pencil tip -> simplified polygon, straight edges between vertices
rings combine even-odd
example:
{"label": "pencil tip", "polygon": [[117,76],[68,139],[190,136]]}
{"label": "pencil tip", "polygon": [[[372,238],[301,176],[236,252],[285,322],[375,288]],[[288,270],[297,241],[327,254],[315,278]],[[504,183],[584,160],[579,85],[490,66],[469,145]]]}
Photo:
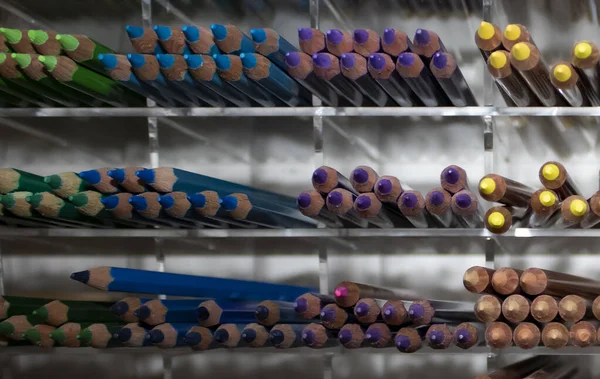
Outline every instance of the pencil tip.
{"label": "pencil tip", "polygon": [[226,28],[224,25],[218,24],[212,24],[211,23],[210,28],[214,36],[218,41],[222,41],[226,38],[228,33]]}
{"label": "pencil tip", "polygon": [[280,330],[272,330],[269,335],[269,339],[270,341],[273,345],[278,345],[285,341],[285,336],[283,332]]}
{"label": "pencil tip", "polygon": [[239,57],[241,58],[242,64],[245,69],[251,69],[256,67],[257,63],[257,59],[255,54],[251,53],[241,53]]}
{"label": "pencil tip", "polygon": [[100,201],[105,207],[106,209],[111,210],[115,209],[118,205],[120,201],[118,197],[113,195],[105,198],[101,198]]}
{"label": "pencil tip", "polygon": [[133,39],[138,38],[144,35],[144,28],[139,26],[127,25],[125,29],[129,37]]}
{"label": "pencil tip", "polygon": [[199,345],[202,341],[202,337],[200,333],[196,332],[190,332],[185,335],[185,343],[189,346],[194,346]]}
{"label": "pencil tip", "polygon": [[150,169],[145,169],[137,171],[136,172],[136,176],[143,181],[148,184],[153,184],[155,181],[155,174],[154,170]]}
{"label": "pencil tip", "polygon": [[85,271],[76,272],[71,274],[70,277],[73,280],[75,280],[85,284],[87,284],[90,278],[90,274],[89,270],[85,270]]}
{"label": "pencil tip", "polygon": [[331,29],[327,31],[326,36],[327,42],[331,43],[332,44],[339,44],[342,42],[344,35],[340,30],[336,29]]}
{"label": "pencil tip", "polygon": [[110,177],[115,180],[120,184],[125,180],[125,170],[121,168],[116,168],[108,171],[107,174]]}
{"label": "pencil tip", "polygon": [[172,67],[175,63],[175,58],[173,55],[169,54],[156,54],[156,58],[159,62],[159,66],[164,69],[168,69]]}
{"label": "pencil tip", "polygon": [[109,307],[109,310],[114,313],[118,315],[122,315],[128,312],[129,310],[129,306],[126,302],[122,301],[119,301]]}
{"label": "pencil tip", "polygon": [[419,28],[420,29],[417,29],[415,33],[414,40],[417,44],[421,45],[425,45],[429,43],[430,41],[430,34],[428,30],[423,29]]}
{"label": "pencil tip", "polygon": [[127,54],[127,58],[134,69],[142,68],[145,64],[145,59],[144,55],[140,54]]}
{"label": "pencil tip", "polygon": [[188,195],[187,198],[190,203],[196,208],[203,208],[206,204],[206,196],[200,193],[195,193],[197,194]]}
{"label": "pencil tip", "polygon": [[262,43],[266,41],[267,37],[266,33],[264,29],[251,29],[250,32],[253,41],[257,43]]}
{"label": "pencil tip", "polygon": [[92,185],[96,185],[100,183],[101,179],[101,176],[98,170],[86,170],[88,171],[83,171],[78,174],[79,177]]}
{"label": "pencil tip", "polygon": [[161,205],[163,208],[168,209],[172,208],[174,206],[175,202],[175,200],[173,196],[169,194],[166,194],[158,197],[158,201]]}
{"label": "pencil tip", "polygon": [[135,196],[131,196],[128,200],[128,201],[133,207],[135,209],[138,211],[144,211],[148,208],[148,204],[147,199],[142,196],[136,195]]}
{"label": "pencil tip", "polygon": [[226,211],[232,211],[236,209],[238,205],[238,200],[235,196],[228,195],[221,199],[220,198],[220,203]]}
{"label": "pencil tip", "polygon": [[139,319],[139,320],[144,321],[150,317],[151,313],[151,311],[149,307],[142,305],[135,311],[134,311],[133,315]]}
{"label": "pencil tip", "polygon": [[155,25],[153,28],[157,35],[160,40],[165,41],[170,39],[172,35],[172,31],[170,27],[159,25]]}
{"label": "pencil tip", "polygon": [[106,69],[112,69],[116,68],[118,62],[116,56],[113,54],[98,54],[98,59],[103,65]]}
{"label": "pencil tip", "polygon": [[185,37],[188,42],[195,42],[199,40],[200,36],[200,32],[198,28],[194,26],[188,25],[186,25],[182,27],[182,33],[183,31]]}

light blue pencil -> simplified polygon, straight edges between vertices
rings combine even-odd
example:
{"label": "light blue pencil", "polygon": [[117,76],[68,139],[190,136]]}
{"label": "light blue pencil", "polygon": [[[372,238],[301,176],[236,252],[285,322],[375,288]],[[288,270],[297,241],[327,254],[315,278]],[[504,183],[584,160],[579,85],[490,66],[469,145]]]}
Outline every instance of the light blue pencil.
{"label": "light blue pencil", "polygon": [[254,44],[251,39],[235,26],[230,24],[225,25],[219,24],[211,24],[210,28],[213,34],[215,43],[221,51],[227,54],[238,54],[246,52],[255,52]]}
{"label": "light blue pencil", "polygon": [[158,37],[159,42],[162,47],[167,53],[172,54],[189,54],[192,52],[188,46],[187,46],[185,37],[181,28],[173,28],[166,26],[159,25],[155,25],[153,29]]}
{"label": "light blue pencil", "polygon": [[210,29],[202,27],[198,27],[191,25],[186,25],[181,28],[184,35],[187,43],[191,50],[196,54],[207,54],[212,56],[214,54],[219,54],[221,53],[218,48],[214,41],[214,37]]}
{"label": "light blue pencil", "polygon": [[261,29],[251,29],[250,33],[253,40],[256,51],[270,60],[280,68],[286,70],[285,56],[288,53],[300,51],[288,41],[272,29],[263,28]]}
{"label": "light blue pencil", "polygon": [[126,31],[129,37],[131,43],[134,49],[137,53],[144,54],[153,54],[164,53],[164,51],[160,45],[158,41],[158,37],[155,32],[151,27],[146,28],[138,26],[126,25]]}

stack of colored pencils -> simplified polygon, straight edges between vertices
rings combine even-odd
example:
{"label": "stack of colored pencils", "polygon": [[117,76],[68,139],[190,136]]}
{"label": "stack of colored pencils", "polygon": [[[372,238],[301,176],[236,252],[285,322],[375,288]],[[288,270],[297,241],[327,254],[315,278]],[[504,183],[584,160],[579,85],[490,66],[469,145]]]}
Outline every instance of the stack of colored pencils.
{"label": "stack of colored pencils", "polygon": [[295,198],[173,168],[144,169],[137,167],[103,168],[76,173],[66,172],[45,177],[11,168],[0,169],[0,223],[13,226],[48,227],[74,227],[109,228],[120,227],[143,228],[152,227],[197,228],[203,227],[214,228],[312,228],[318,226],[315,221],[302,215],[296,208]]}
{"label": "stack of colored pencils", "polygon": [[487,211],[484,217],[485,227],[494,234],[504,234],[513,227],[538,228],[580,228],[585,229],[593,227],[600,222],[600,190],[593,194],[590,198],[586,199],[582,194],[562,163],[550,161],[543,164],[539,171],[539,179],[543,187],[537,191],[523,184],[499,175],[491,174],[484,176],[479,183],[479,193],[486,200],[504,205],[494,206]]}
{"label": "stack of colored pencils", "polygon": [[554,349],[561,348],[569,344],[580,347],[592,346],[597,343],[597,328],[600,317],[600,282],[585,278],[537,268],[522,270],[506,267],[494,270],[474,265],[465,272],[463,282],[466,289],[471,292],[481,294],[475,306],[475,314],[478,320],[486,324],[485,340],[488,346],[501,349],[509,347],[513,344],[523,349],[531,349],[537,346],[544,346]]}
{"label": "stack of colored pencils", "polygon": [[331,227],[363,227],[396,228],[400,227],[433,228],[478,228],[483,227],[482,211],[477,196],[469,190],[466,171],[458,166],[452,165],[443,169],[440,178],[440,187],[433,189],[424,196],[420,192],[412,190],[394,176],[380,176],[370,166],[359,166],[354,169],[348,179],[331,167],[323,166],[314,171],[312,178],[313,190],[302,192],[297,199],[297,206],[303,214],[326,224]]}

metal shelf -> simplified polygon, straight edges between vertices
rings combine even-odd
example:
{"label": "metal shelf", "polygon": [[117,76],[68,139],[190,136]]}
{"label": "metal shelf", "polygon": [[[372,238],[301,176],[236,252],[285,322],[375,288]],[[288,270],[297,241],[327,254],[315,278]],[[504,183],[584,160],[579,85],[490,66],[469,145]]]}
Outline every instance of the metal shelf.
{"label": "metal shelf", "polygon": [[435,116],[458,117],[486,117],[509,116],[600,116],[600,107],[530,107],[526,108],[510,107],[418,107],[411,108],[391,107],[353,107],[343,108],[321,107],[278,107],[262,108],[258,107],[250,108],[161,108],[154,108],[8,108],[0,109],[0,117],[316,117],[320,116],[327,117],[400,117]]}

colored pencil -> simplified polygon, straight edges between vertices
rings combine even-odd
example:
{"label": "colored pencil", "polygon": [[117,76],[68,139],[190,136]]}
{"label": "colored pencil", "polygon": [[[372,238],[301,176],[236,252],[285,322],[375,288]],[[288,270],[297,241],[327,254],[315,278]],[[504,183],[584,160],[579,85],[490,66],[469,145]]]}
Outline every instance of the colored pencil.
{"label": "colored pencil", "polygon": [[185,338],[186,334],[190,328],[196,325],[192,323],[165,323],[154,327],[145,337],[145,339],[151,340],[152,344],[162,349],[172,348],[186,345]]}
{"label": "colored pencil", "polygon": [[589,198],[588,203],[589,211],[584,217],[581,221],[579,226],[583,229],[587,229],[592,227],[596,225],[600,222],[600,190],[595,193]]}
{"label": "colored pencil", "polygon": [[5,36],[1,33],[0,34],[0,52],[10,52],[11,50],[8,45],[7,43],[8,43]]}
{"label": "colored pencil", "polygon": [[531,301],[523,296],[518,294],[508,296],[503,302],[502,305],[502,313],[505,319],[510,322],[514,323],[518,323],[524,321],[529,317],[530,311]]}
{"label": "colored pencil", "polygon": [[345,189],[353,193],[358,194],[354,189],[350,180],[331,167],[325,166],[321,166],[312,173],[312,182],[314,189],[322,193],[327,194],[337,188]]}
{"label": "colored pencil", "polygon": [[[231,323],[240,324],[254,322],[258,304],[253,301],[206,300],[197,305],[194,312],[196,321],[201,325],[207,327],[212,327],[220,324]],[[267,309],[267,319],[269,313]]]}
{"label": "colored pencil", "polygon": [[267,107],[286,105],[281,100],[265,90],[261,87],[254,84],[244,73],[243,66],[240,57],[236,55],[219,55],[215,54],[213,56],[220,78],[261,105]]}
{"label": "colored pencil", "polygon": [[570,196],[575,195],[581,195],[581,193],[577,186],[565,168],[561,163],[554,161],[550,161],[543,164],[539,172],[539,179],[543,186],[554,191],[559,196],[560,200],[564,200]]}
{"label": "colored pencil", "polygon": [[389,325],[396,326],[403,325],[406,321],[408,313],[402,301],[400,300],[388,300],[381,308],[381,315],[384,322]]}
{"label": "colored pencil", "polygon": [[360,216],[353,206],[356,199],[356,195],[348,190],[340,188],[336,188],[327,194],[326,203],[328,210],[339,217],[354,223],[360,227],[366,228],[369,224],[368,220],[361,218]]}
{"label": "colored pencil", "polygon": [[63,56],[41,56],[37,58],[45,67],[48,72],[57,80],[63,84],[88,95],[101,100],[108,104],[115,106],[131,106],[140,105],[142,102],[141,98],[136,94],[129,92],[118,83],[97,73],[77,65],[74,61],[67,57]]}
{"label": "colored pencil", "polygon": [[511,327],[507,324],[503,322],[493,322],[488,325],[485,331],[485,340],[487,345],[493,348],[500,349],[506,348],[512,345],[512,331]]}
{"label": "colored pencil", "polygon": [[457,346],[462,349],[468,349],[476,345],[479,341],[479,336],[482,334],[483,330],[482,326],[479,324],[474,324],[465,322],[456,326],[454,330],[454,341]]}
{"label": "colored pencil", "polygon": [[66,55],[74,61],[84,66],[101,74],[104,74],[104,67],[98,59],[99,54],[114,54],[113,50],[82,34],[57,34],[55,38],[60,44]]}
{"label": "colored pencil", "polygon": [[135,347],[152,346],[152,340],[145,338],[149,331],[150,330],[136,323],[130,323],[123,326],[116,334],[116,338],[120,341],[123,346],[130,347]]}
{"label": "colored pencil", "polygon": [[483,218],[486,229],[495,234],[504,234],[511,228],[513,224],[513,220],[512,209],[508,207],[500,206],[489,208],[486,212]]}
{"label": "colored pencil", "polygon": [[84,215],[96,218],[102,220],[106,220],[115,221],[121,224],[130,226],[135,225],[124,222],[124,220],[116,220],[114,216],[107,210],[105,208],[101,201],[103,199],[103,195],[95,191],[85,191],[68,197],[68,201],[73,204],[78,211]]}
{"label": "colored pencil", "polygon": [[145,186],[143,181],[138,177],[137,178],[136,172],[144,169],[140,167],[126,167],[124,168],[116,168],[111,170],[107,172],[107,175],[116,180],[119,186],[128,192],[133,193],[141,193],[150,190]]}
{"label": "colored pencil", "polygon": [[491,280],[495,270],[480,266],[473,266],[466,270],[463,279],[463,284],[466,289],[470,292],[479,294],[480,293],[487,293],[492,294],[495,292],[492,286]]}
{"label": "colored pencil", "polygon": [[364,328],[357,324],[347,324],[342,327],[338,333],[338,338],[340,342],[344,348],[351,349],[360,348],[364,346],[365,336],[364,332]]}
{"label": "colored pencil", "polygon": [[555,89],[562,95],[569,105],[577,107],[586,106],[590,106],[590,101],[585,94],[582,82],[579,80],[579,76],[576,71],[569,62],[559,62],[550,68],[551,75],[550,76],[550,80]]}
{"label": "colored pencil", "polygon": [[118,184],[115,179],[111,178],[107,173],[112,169],[104,167],[98,169],[83,171],[78,174],[78,176],[91,185],[98,191],[103,194],[113,194],[119,192]]}
{"label": "colored pencil", "polygon": [[527,207],[531,200],[534,190],[528,186],[496,174],[488,174],[481,179],[479,183],[479,193],[486,201],[495,202],[511,206],[520,207]]}
{"label": "colored pencil", "polygon": [[408,317],[413,324],[418,325],[426,325],[436,321],[436,323],[443,322],[468,321],[474,319],[473,312],[474,304],[466,302],[445,301],[437,300],[417,300],[412,302],[412,303],[408,309]]}
{"label": "colored pencil", "polygon": [[396,333],[391,330],[389,326],[383,323],[372,323],[367,329],[364,334],[365,340],[369,343],[371,347],[378,348],[382,348],[389,347],[394,341],[394,337]]}
{"label": "colored pencil", "polygon": [[122,324],[113,324],[95,323],[80,331],[81,332],[75,336],[80,341],[83,346],[90,346],[94,348],[104,348],[117,347],[121,346],[121,342],[115,337],[122,327]]}
{"label": "colored pencil", "polygon": [[269,339],[272,345],[278,348],[286,349],[289,348],[293,348],[302,346],[302,333],[306,324],[276,324],[271,330],[269,334]]}
{"label": "colored pencil", "polygon": [[551,296],[545,295],[541,295],[534,298],[531,304],[530,311],[533,318],[537,321],[542,323],[546,323],[551,322],[557,320],[558,314],[558,303],[557,299]]}
{"label": "colored pencil", "polygon": [[134,73],[131,64],[125,55],[115,54],[99,54],[98,59],[103,65],[110,78],[127,88],[137,93],[154,101],[159,105],[167,107],[172,106],[177,106],[177,104],[174,100],[162,96],[158,89],[138,79]]}
{"label": "colored pencil", "polygon": [[560,210],[558,211],[550,218],[545,226],[549,228],[569,228],[578,225],[585,217],[589,210],[588,204],[584,197],[573,195],[566,198],[560,205]]}
{"label": "colored pencil", "polygon": [[164,53],[164,51],[160,45],[158,41],[158,37],[155,32],[153,28],[149,27],[144,28],[138,26],[126,25],[126,31],[135,52],[142,54],[155,54]]}
{"label": "colored pencil", "polygon": [[[153,28],[158,38],[159,43],[165,52],[169,54],[177,54],[181,55],[186,54],[191,54],[192,50],[188,46],[186,43],[186,38],[181,28],[172,28],[167,26],[159,25],[155,25]],[[158,55],[163,53],[157,53]]]}
{"label": "colored pencil", "polygon": [[521,287],[526,294],[533,296],[543,294],[555,296],[565,296],[573,294],[581,296],[585,298],[594,298],[600,294],[598,283],[594,280],[552,271],[535,268],[529,268],[523,272],[520,278],[520,283]]}
{"label": "colored pencil", "polygon": [[410,290],[385,288],[359,283],[347,281],[343,281],[338,284],[334,292],[335,299],[337,304],[344,308],[350,307],[356,304],[360,298],[373,298],[389,300],[397,300],[401,299],[408,300],[416,299],[416,294]]}
{"label": "colored pencil", "polygon": [[505,29],[502,38],[502,44],[506,50],[511,50],[517,43],[524,42],[531,43],[532,45],[536,45],[533,41],[529,32],[525,26],[520,24],[508,24]]}
{"label": "colored pencil", "polygon": [[49,337],[49,334],[55,330],[55,327],[48,325],[43,324],[39,324],[34,326],[30,329],[23,332],[23,339],[28,341],[32,344],[44,348],[48,348],[53,347],[55,343],[53,339]]}
{"label": "colored pencil", "polygon": [[12,50],[18,53],[29,54],[35,54],[36,52],[30,40],[27,35],[27,30],[12,29],[6,28],[0,28],[0,32],[5,38]]}
{"label": "colored pencil", "polygon": [[487,69],[494,79],[507,105],[511,106],[515,105],[520,107],[533,106],[540,104],[537,98],[524,80],[523,77],[514,70],[510,63],[510,53],[503,50],[499,50],[491,53],[487,61]]}
{"label": "colored pencil", "polygon": [[452,195],[451,206],[452,210],[469,228],[481,228],[483,225],[483,221],[481,213],[479,211],[479,202],[475,194],[467,190],[463,190]]}
{"label": "colored pencil", "polygon": [[396,64],[396,69],[399,74],[425,106],[445,106],[451,104],[449,100],[439,87],[433,76],[425,64],[416,53],[406,52],[399,55]]}
{"label": "colored pencil", "polygon": [[6,319],[0,323],[0,335],[7,337],[13,340],[23,340],[22,333],[30,329],[35,325],[42,323],[39,317],[32,314],[27,315],[14,315]]}
{"label": "colored pencil", "polygon": [[439,51],[446,52],[446,50],[442,42],[437,33],[433,32],[433,31],[420,28],[416,30],[413,40],[412,51],[420,56],[423,60],[425,65],[429,66],[430,61],[433,57],[435,53]]}
{"label": "colored pencil", "polygon": [[466,171],[462,167],[455,165],[450,165],[443,169],[440,175],[441,184],[444,189],[452,194],[459,192],[462,190],[469,190],[468,184],[468,180]]}
{"label": "colored pencil", "polygon": [[311,321],[297,314],[295,310],[294,303],[290,302],[286,302],[266,300],[258,304],[255,309],[255,317],[258,323],[265,326],[272,326],[278,323],[306,323]]}
{"label": "colored pencil", "polygon": [[492,53],[498,50],[503,50],[505,49],[502,44],[502,32],[500,28],[496,25],[485,21],[482,21],[479,26],[475,35],[475,41],[476,45],[479,49],[483,56],[486,61]]}
{"label": "colored pencil", "polygon": [[341,55],[340,64],[342,75],[348,79],[368,98],[376,105],[381,107],[388,105],[392,105],[393,102],[387,94],[368,73],[368,68],[367,59],[355,53],[345,53]]}
{"label": "colored pencil", "polygon": [[[192,203],[188,198],[189,196],[184,192],[174,192],[168,194],[159,196],[158,201],[168,215],[172,217],[190,222],[202,227],[203,226],[214,228],[223,227],[228,227],[230,224],[227,218],[204,217],[194,209]],[[238,222],[234,222],[230,225],[240,226]]]}
{"label": "colored pencil", "polygon": [[286,54],[299,51],[298,49],[272,29],[264,28],[259,29],[251,29],[250,34],[254,44],[254,47],[258,53],[266,57],[282,69],[286,70],[285,58]]}
{"label": "colored pencil", "polygon": [[81,225],[96,227],[100,227],[103,225],[94,220],[83,215],[76,209],[74,205],[48,192],[40,192],[26,198],[26,201],[38,212],[45,217],[61,219],[65,219],[71,222],[75,222]]}
{"label": "colored pencil", "polygon": [[22,297],[10,296],[0,297],[0,320],[6,319],[11,317],[15,315],[27,315],[40,306],[44,304],[48,301],[47,299],[35,298]]}
{"label": "colored pencil", "polygon": [[531,349],[537,346],[541,343],[541,333],[539,327],[532,323],[528,322],[523,322],[518,324],[515,328],[513,332],[513,340],[516,346],[522,349]]}
{"label": "colored pencil", "polygon": [[308,347],[317,349],[330,347],[339,345],[339,342],[337,338],[337,333],[331,331],[327,329],[322,325],[314,323],[311,323],[304,328],[302,332],[302,341],[304,345]]}
{"label": "colored pencil", "polygon": [[383,51],[393,57],[397,57],[399,55],[404,52],[408,52],[412,50],[412,43],[409,38],[407,34],[399,30],[396,30],[392,28],[385,28],[382,36],[381,37],[381,47]]}
{"label": "colored pencil", "polygon": [[416,328],[409,327],[400,329],[397,333],[395,339],[395,345],[398,350],[403,353],[412,353],[420,349],[428,328],[423,326]]}
{"label": "colored pencil", "polygon": [[40,323],[44,323],[57,327],[68,322],[119,322],[120,318],[113,312],[109,309],[112,302],[67,301],[63,300],[54,300],[34,310],[32,314],[36,316],[40,319]]}
{"label": "colored pencil", "polygon": [[354,308],[354,314],[358,322],[364,324],[371,324],[382,320],[381,306],[382,307],[386,301],[378,301],[373,298],[363,298],[358,301]]}
{"label": "colored pencil", "polygon": [[414,94],[409,86],[406,82],[398,73],[395,69],[395,63],[389,55],[381,53],[373,53],[368,58],[368,70],[371,77],[377,82],[396,104],[404,107],[417,106],[423,105],[420,99]]}
{"label": "colored pencil", "polygon": [[445,349],[449,348],[454,340],[454,334],[452,329],[448,325],[444,324],[437,324],[429,327],[425,338],[429,346],[433,349]]}
{"label": "colored pencil", "polygon": [[320,315],[320,319],[323,326],[329,329],[335,330],[340,328],[344,325],[348,323],[352,323],[357,321],[356,317],[351,310],[345,309],[336,304],[328,304],[321,309]]}
{"label": "colored pencil", "polygon": [[410,221],[401,214],[398,214],[394,208],[388,207],[384,208],[382,203],[377,198],[375,194],[371,193],[361,193],[356,199],[354,203],[354,209],[360,217],[365,219],[375,226],[382,228],[407,227],[411,227],[412,225]]}
{"label": "colored pencil", "polygon": [[250,323],[245,326],[242,332],[241,337],[242,341],[249,347],[263,347],[271,345],[269,338],[269,330],[262,325],[255,323]]}
{"label": "colored pencil", "polygon": [[[0,98],[4,101],[5,105],[11,105],[15,107],[28,107],[32,104],[35,104],[35,99],[31,98],[27,95],[22,93],[19,93],[14,90],[9,88],[7,82],[0,78]],[[29,101],[29,99],[33,101]]]}
{"label": "colored pencil", "polygon": [[300,316],[306,319],[312,319],[319,316],[322,308],[327,305],[335,303],[335,299],[333,296],[309,292],[301,295],[295,301],[293,305],[295,312]]}
{"label": "colored pencil", "polygon": [[502,313],[502,302],[498,297],[491,294],[485,294],[479,297],[474,307],[474,313],[476,318],[480,321],[486,324],[498,320],[503,320]]}
{"label": "colored pencil", "polygon": [[324,224],[328,227],[342,227],[345,225],[336,215],[336,214],[328,210],[325,205],[325,195],[322,194],[315,190],[308,190],[310,191],[305,191],[300,194],[297,199],[298,208],[303,215],[310,217]]}
{"label": "colored pencil", "polygon": [[495,292],[501,295],[505,295],[505,296],[514,294],[521,293],[519,282],[519,277],[523,271],[507,267],[502,267],[497,269],[496,269],[492,276],[491,283],[493,288]]}
{"label": "colored pencil", "polygon": [[214,59],[209,55],[184,55],[184,58],[187,64],[190,75],[198,82],[204,85],[234,104],[240,107],[248,107],[257,104],[243,93],[230,84],[229,82],[222,80],[217,72],[217,67]]}
{"label": "colored pencil", "polygon": [[314,28],[298,28],[299,45],[301,50],[305,53],[311,56],[318,53],[326,51],[325,34],[319,30]]}
{"label": "colored pencil", "polygon": [[570,338],[568,329],[561,323],[557,322],[550,322],[543,327],[542,334],[542,341],[545,346],[554,349],[558,349],[564,347],[568,344]]}
{"label": "colored pencil", "polygon": [[[225,223],[234,226],[246,228],[250,227],[254,227],[254,225],[241,221],[231,219],[225,210],[221,206],[219,197],[217,193],[213,191],[204,191],[187,196],[187,199],[190,203],[196,213],[202,217],[222,223]],[[180,192],[174,192],[170,194],[177,194]]]}
{"label": "colored pencil", "polygon": [[356,29],[353,33],[353,50],[364,57],[368,57],[372,54],[381,51],[380,37],[377,32],[369,29]]}
{"label": "colored pencil", "polygon": [[133,315],[134,311],[138,309],[142,304],[148,301],[153,300],[148,298],[130,297],[125,297],[112,305],[109,309],[120,317],[124,321],[130,323],[137,322],[138,318]]}
{"label": "colored pencil", "polygon": [[336,89],[336,92],[343,97],[354,106],[370,105],[371,101],[367,99],[364,99],[363,95],[354,84],[342,75],[339,60],[335,55],[327,53],[317,53],[312,56],[314,73],[321,79],[327,82]]}
{"label": "colored pencil", "polygon": [[154,326],[165,323],[189,323],[196,322],[197,315],[196,310],[202,299],[180,300],[164,300],[156,299],[145,302],[136,309],[133,314],[138,320],[148,325]]}
{"label": "colored pencil", "polygon": [[570,331],[570,340],[573,345],[582,348],[591,346],[596,344],[597,336],[596,326],[592,323],[587,321],[580,321],[571,326]]}
{"label": "colored pencil", "polygon": [[436,79],[438,83],[454,106],[462,107],[463,106],[477,106],[477,102],[457,64],[456,60],[452,54],[439,51],[434,54],[429,67],[433,75]]}
{"label": "colored pencil", "polygon": [[81,192],[95,189],[90,184],[73,172],[64,172],[62,173],[56,174],[44,177],[44,182],[48,184],[54,194],[64,199]]}
{"label": "colored pencil", "polygon": [[591,104],[595,106],[600,105],[600,93],[599,70],[598,63],[600,59],[600,56],[598,48],[595,44],[589,41],[580,41],[574,46],[572,56],[571,63],[576,69],[585,89],[585,93],[590,100]]}
{"label": "colored pencil", "polygon": [[160,71],[160,67],[156,56],[148,54],[128,54],[127,58],[130,63],[133,70],[138,79],[151,86],[157,89],[163,97],[177,101],[184,105],[193,107],[201,104],[200,100],[196,97],[191,97],[182,92],[176,87],[169,83]]}
{"label": "colored pencil", "polygon": [[326,32],[325,40],[327,51],[337,57],[341,57],[341,55],[345,53],[349,53],[353,51],[354,42],[351,34],[345,31],[338,29],[331,29]]}
{"label": "colored pencil", "polygon": [[138,214],[147,219],[154,220],[172,227],[192,228],[194,224],[181,219],[177,219],[169,216],[159,203],[158,198],[161,196],[156,192],[147,192],[132,196],[128,200]]}
{"label": "colored pencil", "polygon": [[120,220],[132,221],[139,225],[152,227],[159,226],[165,226],[166,224],[158,220],[148,219],[135,212],[133,206],[128,200],[134,195],[127,193],[118,193],[101,199],[100,200],[101,202],[110,213],[116,218]]}
{"label": "colored pencil", "polygon": [[55,39],[57,34],[55,31],[35,30],[29,30],[27,34],[33,46],[38,53],[42,55],[51,55],[55,56],[61,54],[62,50],[60,42]]}
{"label": "colored pencil", "polygon": [[425,200],[420,192],[409,190],[402,193],[402,194],[398,199],[398,207],[402,213],[414,227],[421,228],[435,227],[436,225],[434,220],[426,209],[425,206]]}
{"label": "colored pencil", "polygon": [[453,212],[451,207],[452,203],[452,197],[449,192],[440,187],[429,191],[425,198],[425,208],[433,219],[440,225],[448,228],[467,227],[467,225],[461,217],[459,217]]}
{"label": "colored pencil", "polygon": [[82,330],[90,326],[92,323],[78,323],[70,322],[65,324],[64,324],[53,331],[49,334],[50,338],[54,340],[57,345],[69,347],[81,347],[81,341],[76,338],[77,335],[81,333]]}
{"label": "colored pencil", "polygon": [[210,56],[221,53],[215,43],[213,35],[210,29],[191,25],[185,25],[181,28],[188,46],[194,54],[206,54]]}
{"label": "colored pencil", "polygon": [[210,28],[213,34],[215,43],[219,49],[221,51],[226,54],[233,54],[238,55],[242,53],[254,53],[255,51],[254,45],[251,39],[235,26],[230,24],[223,25],[221,24],[211,24]]}
{"label": "colored pencil", "polygon": [[[31,204],[27,202],[27,198],[33,196],[33,192],[19,191],[2,196],[0,201],[5,211],[4,218],[11,217],[5,213],[9,213],[17,217],[17,222],[20,219],[25,219],[21,221],[33,222],[42,227],[67,227],[67,228],[79,226],[79,224],[71,222],[67,220],[58,220],[44,217],[33,208]],[[14,221],[13,217],[10,221]]]}
{"label": "colored pencil", "polygon": [[194,326],[189,329],[185,335],[184,340],[187,346],[191,347],[194,351],[201,351],[216,347],[214,342],[213,331],[207,328],[199,326]]}
{"label": "colored pencil", "polygon": [[123,268],[109,267],[104,266],[84,271],[73,273],[70,278],[95,288],[108,291],[127,292],[136,292],[183,296],[205,296],[211,289],[218,288],[220,292],[228,292],[230,297],[235,296],[236,299],[261,300],[266,297],[283,301],[293,301],[298,296],[313,289],[309,288],[287,285],[208,277],[158,272]]}
{"label": "colored pencil", "polygon": [[560,317],[567,322],[572,323],[576,323],[580,321],[585,317],[592,317],[592,303],[589,301],[579,296],[575,295],[567,295],[561,299],[558,305],[558,309]]}
{"label": "colored pencil", "polygon": [[245,327],[245,324],[223,324],[218,327],[214,333],[214,340],[217,344],[222,345],[227,348],[233,348],[238,347],[241,341],[241,335]]}
{"label": "colored pencil", "polygon": [[393,176],[384,176],[379,177],[374,187],[374,192],[378,199],[382,202],[391,204],[395,205],[398,199],[404,190],[402,185],[398,178]]}
{"label": "colored pencil", "polygon": [[180,55],[164,54],[157,54],[156,57],[162,73],[169,83],[181,91],[198,98],[203,102],[215,107],[225,107],[226,103],[223,98],[200,82],[194,80],[188,70],[187,64],[184,57]]}

